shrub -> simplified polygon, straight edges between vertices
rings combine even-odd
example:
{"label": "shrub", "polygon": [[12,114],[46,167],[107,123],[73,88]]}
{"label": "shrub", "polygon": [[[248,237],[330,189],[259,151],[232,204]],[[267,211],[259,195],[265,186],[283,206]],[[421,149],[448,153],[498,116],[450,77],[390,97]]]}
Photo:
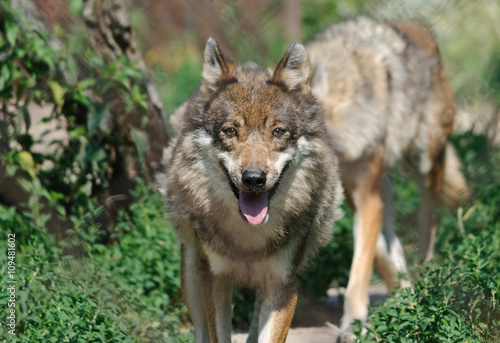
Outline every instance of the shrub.
{"label": "shrub", "polygon": [[[135,200],[130,207],[130,213],[122,212],[110,245],[99,244],[99,229],[94,220],[102,209],[91,202],[89,207],[70,217],[75,227],[64,240],[58,240],[44,229],[44,222],[49,219],[38,206],[40,198],[33,193],[26,211],[17,214],[15,207],[0,206],[0,226],[7,229],[0,232],[0,250],[7,251],[7,233],[16,233],[16,277],[18,288],[16,307],[17,315],[17,336],[8,335],[4,323],[0,327],[0,337],[12,337],[14,341],[89,342],[158,342],[189,341],[188,335],[179,334],[179,328],[187,318],[187,312],[180,299],[180,275],[179,250],[175,242],[174,232],[165,220],[162,200],[158,194],[151,195],[151,186],[139,181],[133,195]],[[0,294],[6,294],[7,254],[0,254]],[[1,297],[0,304],[4,316],[7,312],[7,297]],[[68,253],[73,252],[84,256],[79,258]]]}

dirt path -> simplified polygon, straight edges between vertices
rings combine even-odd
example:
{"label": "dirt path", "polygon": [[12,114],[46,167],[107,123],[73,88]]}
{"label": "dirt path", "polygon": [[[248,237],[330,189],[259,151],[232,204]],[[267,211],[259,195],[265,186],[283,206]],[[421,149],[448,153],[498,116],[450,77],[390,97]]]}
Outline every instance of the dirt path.
{"label": "dirt path", "polygon": [[[286,341],[288,343],[332,343],[335,330],[326,323],[331,323],[335,325],[339,325],[342,314],[342,303],[340,299],[344,292],[344,289],[335,289],[333,288],[328,291],[328,297],[325,304],[313,305],[301,303],[297,306],[296,313]],[[377,302],[385,300],[387,296],[387,291],[384,285],[376,285],[370,287],[370,303],[373,304]],[[232,335],[232,343],[245,343],[247,338],[247,333],[238,333]]]}

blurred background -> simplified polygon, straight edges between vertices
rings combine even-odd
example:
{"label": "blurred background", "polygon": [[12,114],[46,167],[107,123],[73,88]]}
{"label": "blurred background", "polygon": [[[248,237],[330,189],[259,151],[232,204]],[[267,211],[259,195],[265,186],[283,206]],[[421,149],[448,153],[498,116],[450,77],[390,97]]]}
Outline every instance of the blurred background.
{"label": "blurred background", "polygon": [[[499,122],[500,96],[500,2],[485,0],[409,0],[391,1],[273,0],[269,1],[149,0],[16,0],[0,1],[0,248],[6,249],[7,233],[16,231],[18,294],[18,341],[110,342],[114,341],[167,342],[191,340],[189,320],[180,295],[179,253],[175,236],[154,185],[154,174],[159,171],[161,151],[175,133],[168,125],[168,118],[200,84],[203,51],[207,37],[214,37],[226,55],[236,62],[254,61],[263,67],[277,64],[292,41],[305,42],[327,25],[363,15],[380,22],[414,20],[430,27],[438,43],[458,107],[452,141],[459,154],[475,203],[455,213],[440,207],[436,261],[419,266],[413,252],[417,211],[420,203],[417,186],[403,176],[404,170],[394,170],[396,224],[406,250],[413,280],[426,280],[416,286],[416,295],[405,295],[416,307],[412,314],[402,311],[400,300],[373,309],[374,324],[413,321],[413,326],[392,327],[396,343],[406,336],[422,342],[445,337],[494,341],[499,337],[500,245],[500,149]],[[345,205],[346,216],[336,225],[334,239],[320,253],[301,280],[302,294],[293,326],[321,326],[327,320],[337,323],[341,312],[326,301],[327,289],[346,286],[352,253],[352,213]],[[246,330],[251,316],[252,294],[239,288],[234,294],[234,328]],[[7,258],[0,256],[0,308],[6,313]],[[377,332],[365,340],[389,341]],[[7,337],[6,327],[0,323],[0,337]],[[389,314],[396,307],[399,314],[394,321]],[[419,336],[419,332],[432,332],[434,338]],[[434,318],[432,325],[421,318]]]}
{"label": "blurred background", "polygon": [[[304,42],[327,25],[361,15],[365,15],[382,22],[387,21],[416,20],[432,28],[440,47],[458,104],[463,108],[472,106],[480,100],[489,100],[492,96],[490,86],[485,80],[491,78],[490,66],[498,55],[500,30],[497,22],[500,15],[500,6],[495,1],[467,0],[445,1],[441,0],[361,1],[353,0],[339,1],[317,0],[312,1],[290,0],[225,1],[191,0],[147,1],[133,0],[131,10],[133,29],[146,63],[151,70],[157,87],[168,114],[184,101],[193,89],[198,85],[204,45],[209,36],[214,37],[228,57],[240,62],[252,60],[262,66],[272,65],[278,61],[290,43],[294,41]],[[65,35],[76,34],[79,16],[83,10],[83,0],[35,0],[37,6],[49,27],[59,23],[65,31]]]}

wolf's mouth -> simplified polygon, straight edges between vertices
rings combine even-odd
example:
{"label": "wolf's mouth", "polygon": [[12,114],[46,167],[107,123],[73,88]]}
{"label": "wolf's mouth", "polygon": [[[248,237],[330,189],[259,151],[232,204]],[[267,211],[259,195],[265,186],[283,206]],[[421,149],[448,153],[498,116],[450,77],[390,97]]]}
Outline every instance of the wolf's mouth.
{"label": "wolf's mouth", "polygon": [[261,226],[268,222],[269,214],[269,201],[276,192],[280,183],[283,174],[288,167],[288,163],[283,169],[273,187],[267,191],[261,192],[249,192],[241,190],[233,183],[229,174],[225,167],[221,165],[222,169],[224,170],[231,188],[239,203],[239,208],[240,214],[244,220],[255,226]]}
{"label": "wolf's mouth", "polygon": [[239,196],[239,205],[240,213],[244,219],[254,226],[264,225],[267,221],[269,217],[268,208],[269,210],[269,199],[268,192],[254,193],[240,191]]}

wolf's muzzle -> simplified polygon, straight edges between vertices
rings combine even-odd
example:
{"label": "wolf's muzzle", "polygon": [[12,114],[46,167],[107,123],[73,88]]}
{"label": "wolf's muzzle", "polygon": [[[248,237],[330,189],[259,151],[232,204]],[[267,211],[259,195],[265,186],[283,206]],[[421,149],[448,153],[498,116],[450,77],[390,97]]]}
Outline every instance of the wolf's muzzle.
{"label": "wolf's muzzle", "polygon": [[266,190],[265,188],[267,177],[266,173],[259,169],[246,169],[242,174],[242,182],[246,189],[247,190],[241,190],[235,185],[230,176],[229,173],[222,163],[220,165],[226,176],[230,186],[239,203],[239,208],[242,219],[254,226],[260,226],[265,224],[269,217],[269,201],[276,191],[279,185],[284,172],[288,168],[288,164],[285,165],[277,181],[270,190]]}
{"label": "wolf's muzzle", "polygon": [[263,170],[259,169],[246,169],[242,174],[242,181],[245,186],[249,189],[253,191],[257,191],[266,185],[266,174]]}

